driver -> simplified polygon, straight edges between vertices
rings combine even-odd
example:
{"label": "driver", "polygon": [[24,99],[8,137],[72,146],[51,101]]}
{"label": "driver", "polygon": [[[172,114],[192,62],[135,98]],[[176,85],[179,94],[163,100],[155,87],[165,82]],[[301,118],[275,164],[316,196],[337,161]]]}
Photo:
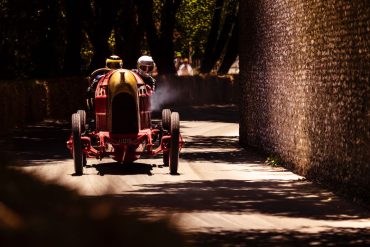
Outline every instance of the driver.
{"label": "driver", "polygon": [[123,63],[121,58],[119,56],[115,55],[112,55],[106,59],[106,68],[113,69],[121,69],[123,67]]}
{"label": "driver", "polygon": [[153,58],[150,56],[144,55],[139,58],[137,62],[137,69],[133,69],[132,71],[138,74],[143,80],[145,84],[149,85],[152,89],[154,92],[155,90],[156,85],[156,81],[153,77],[152,74],[155,67],[155,64]]}

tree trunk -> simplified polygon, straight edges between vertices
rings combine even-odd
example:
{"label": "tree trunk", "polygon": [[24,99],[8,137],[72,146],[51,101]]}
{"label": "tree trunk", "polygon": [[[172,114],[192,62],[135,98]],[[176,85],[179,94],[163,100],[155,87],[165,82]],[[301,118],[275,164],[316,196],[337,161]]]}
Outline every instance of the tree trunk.
{"label": "tree trunk", "polygon": [[116,13],[116,9],[114,5],[114,0],[94,0],[94,9],[91,9],[91,5],[89,6],[90,12],[88,12],[88,17],[85,24],[85,28],[87,32],[94,50],[93,57],[88,69],[91,72],[98,68],[104,67],[106,58],[111,54],[108,43],[108,40],[112,33],[114,21]]}
{"label": "tree trunk", "polygon": [[55,1],[50,1],[44,0],[39,3],[40,5],[35,7],[43,10],[39,18],[35,20],[35,24],[38,30],[37,35],[39,39],[33,48],[31,58],[35,65],[34,70],[32,74],[35,76],[54,76],[58,73],[59,69],[57,53],[56,51],[57,45],[56,41],[57,41],[56,35],[58,11],[58,3]]}
{"label": "tree trunk", "polygon": [[2,26],[0,30],[0,73],[3,79],[9,79],[15,77],[15,58],[14,45],[14,41],[11,36],[9,28],[12,26],[11,23],[14,25],[10,16],[11,15],[9,6],[9,2],[4,2],[4,7],[0,9],[0,22]]}
{"label": "tree trunk", "polygon": [[226,16],[224,20],[223,27],[220,34],[215,46],[215,48],[211,55],[207,64],[208,65],[207,69],[211,70],[215,66],[217,62],[221,57],[226,45],[229,40],[232,33],[233,26],[237,20],[236,15],[237,15],[238,1],[239,0],[231,0],[229,3],[228,10]]}
{"label": "tree trunk", "polygon": [[159,74],[172,74],[176,72],[173,61],[174,57],[173,40],[173,33],[176,14],[179,7],[181,3],[181,0],[164,0],[164,3],[161,16],[161,25],[159,34],[158,36],[152,14],[153,12],[153,1],[147,1],[143,0],[139,2],[140,13],[139,17],[140,21],[144,23],[146,36],[150,50],[154,60],[156,62]]}
{"label": "tree trunk", "polygon": [[137,3],[139,15],[139,22],[140,24],[141,22],[144,27],[146,40],[150,50],[151,54],[154,58],[155,60],[160,54],[158,47],[159,39],[155,25],[152,13],[153,13],[153,2],[152,0],[146,1],[148,0],[142,0]]}
{"label": "tree trunk", "polygon": [[174,53],[173,34],[176,15],[178,9],[181,3],[181,0],[166,0],[163,7],[161,18],[161,27],[159,43],[159,48],[161,56],[158,62],[158,69],[161,74],[172,74],[176,73],[173,61],[174,57]]}
{"label": "tree trunk", "polygon": [[63,74],[68,75],[79,75],[81,72],[81,58],[80,51],[81,53],[82,33],[82,17],[80,11],[83,6],[80,1],[72,0],[65,0],[65,7],[67,23],[66,30],[66,44],[67,42],[64,58]]}
{"label": "tree trunk", "polygon": [[133,0],[120,0],[117,16],[114,29],[115,33],[116,49],[115,53],[123,59],[124,67],[131,69],[136,67],[136,63],[139,56],[143,38],[143,26],[137,20],[137,13],[134,2]]}
{"label": "tree trunk", "polygon": [[210,32],[206,43],[204,56],[202,60],[201,65],[200,72],[203,73],[209,73],[212,68],[212,67],[211,63],[210,63],[213,51],[217,40],[220,22],[220,21],[224,0],[216,0],[216,3]]}
{"label": "tree trunk", "polygon": [[239,28],[239,24],[237,21],[233,29],[232,35],[227,46],[224,58],[223,59],[222,63],[218,71],[218,74],[227,74],[227,73],[234,62],[238,55],[238,44]]}
{"label": "tree trunk", "polygon": [[14,53],[12,53],[12,48],[10,44],[10,41],[5,38],[1,33],[0,36],[0,75],[1,73],[3,79],[9,79],[15,77],[15,67],[14,69],[15,64],[15,60]]}

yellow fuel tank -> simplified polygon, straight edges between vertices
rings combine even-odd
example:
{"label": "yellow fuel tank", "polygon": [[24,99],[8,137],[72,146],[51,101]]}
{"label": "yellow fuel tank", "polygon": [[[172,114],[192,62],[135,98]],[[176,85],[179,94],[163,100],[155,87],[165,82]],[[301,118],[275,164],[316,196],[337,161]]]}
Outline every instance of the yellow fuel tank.
{"label": "yellow fuel tank", "polygon": [[107,125],[108,129],[111,133],[120,134],[137,133],[140,129],[139,98],[138,100],[138,82],[136,78],[130,70],[124,69],[117,70],[110,76],[108,84],[109,95],[107,111]]}

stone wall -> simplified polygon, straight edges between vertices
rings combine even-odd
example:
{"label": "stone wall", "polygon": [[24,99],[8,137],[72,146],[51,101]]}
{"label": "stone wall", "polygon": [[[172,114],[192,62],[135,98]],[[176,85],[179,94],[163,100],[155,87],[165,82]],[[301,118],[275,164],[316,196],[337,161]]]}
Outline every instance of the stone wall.
{"label": "stone wall", "polygon": [[356,196],[370,199],[370,17],[370,6],[368,0],[343,1],[339,0],[278,0],[274,1],[264,0],[257,1],[248,0],[241,1],[240,66],[240,82],[242,92],[241,107],[240,144],[257,147],[269,154],[277,155],[301,174],[348,191]]}

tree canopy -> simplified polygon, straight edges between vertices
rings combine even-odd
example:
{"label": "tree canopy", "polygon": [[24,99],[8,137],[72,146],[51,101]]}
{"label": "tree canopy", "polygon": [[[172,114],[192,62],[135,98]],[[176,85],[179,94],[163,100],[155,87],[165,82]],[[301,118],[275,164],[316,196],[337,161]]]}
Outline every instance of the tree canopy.
{"label": "tree canopy", "polygon": [[215,0],[206,1],[192,0],[187,1],[183,1],[179,11],[176,19],[177,23],[175,33],[175,45],[176,51],[179,51],[187,55],[193,55],[197,58],[201,58],[204,54],[205,44],[208,37],[208,33],[210,28]]}
{"label": "tree canopy", "polygon": [[[25,77],[43,77],[84,74],[104,65],[105,58],[113,53],[122,57],[126,68],[132,68],[136,66],[136,61],[141,54],[151,54],[157,64],[159,73],[164,74],[174,73],[173,59],[175,51],[181,52],[183,56],[201,60],[209,67],[213,67],[216,60],[223,59],[228,51],[227,47],[233,39],[229,38],[235,26],[238,0],[92,0],[57,0],[53,1],[43,0],[28,1],[24,0],[1,0],[0,6],[0,71],[4,78]],[[208,53],[214,53],[216,45],[218,53],[211,58]]]}

